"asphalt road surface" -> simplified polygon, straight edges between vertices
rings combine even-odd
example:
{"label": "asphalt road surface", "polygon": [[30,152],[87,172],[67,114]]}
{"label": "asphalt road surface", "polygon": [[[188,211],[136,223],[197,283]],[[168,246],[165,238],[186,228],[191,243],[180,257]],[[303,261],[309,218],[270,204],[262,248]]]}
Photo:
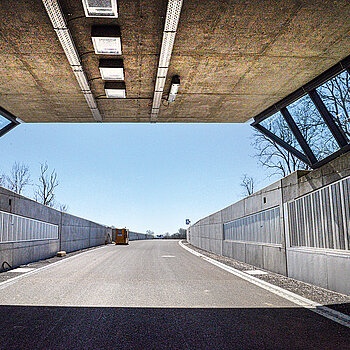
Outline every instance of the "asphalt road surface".
{"label": "asphalt road surface", "polygon": [[350,349],[350,329],[322,317],[237,277],[189,253],[178,245],[178,241],[156,240],[131,242],[129,246],[108,246],[80,254],[8,285],[0,290],[0,349]]}

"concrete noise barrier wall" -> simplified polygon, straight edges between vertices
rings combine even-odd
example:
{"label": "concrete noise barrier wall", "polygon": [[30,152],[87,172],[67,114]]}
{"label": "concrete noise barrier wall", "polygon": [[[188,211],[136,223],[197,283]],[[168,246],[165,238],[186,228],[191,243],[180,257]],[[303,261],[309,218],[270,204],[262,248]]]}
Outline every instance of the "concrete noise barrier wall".
{"label": "concrete noise barrier wall", "polygon": [[[60,250],[64,250],[68,252],[74,251],[94,246],[105,244],[109,231],[106,226],[56,210],[19,195],[0,186],[0,268],[5,261],[13,267],[53,256]],[[9,267],[5,264],[1,269]]]}
{"label": "concrete noise barrier wall", "polygon": [[140,233],[129,231],[129,239],[130,241],[139,240],[146,240],[155,238],[153,236],[153,235],[142,233]]}
{"label": "concrete noise barrier wall", "polygon": [[278,181],[246,198],[200,220],[190,227],[187,232],[187,240],[195,246],[214,253],[236,259],[240,261],[345,294],[350,294],[350,279],[343,276],[350,276],[350,152],[313,171],[298,171]]}

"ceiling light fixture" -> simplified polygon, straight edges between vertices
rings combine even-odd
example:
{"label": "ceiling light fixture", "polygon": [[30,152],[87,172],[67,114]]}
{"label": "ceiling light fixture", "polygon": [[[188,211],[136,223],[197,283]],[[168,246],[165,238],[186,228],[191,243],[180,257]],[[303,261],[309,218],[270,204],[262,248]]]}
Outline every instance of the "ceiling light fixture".
{"label": "ceiling light fixture", "polygon": [[105,85],[105,89],[106,97],[109,98],[126,98],[126,87],[124,82],[106,82]]}
{"label": "ceiling light fixture", "polygon": [[[169,0],[168,3],[161,48],[154,93],[152,108],[151,113],[151,122],[155,123],[158,117],[160,108],[162,95],[171,58],[173,47],[175,41],[176,33],[179,21],[183,0]],[[173,88],[176,89],[176,83]],[[170,94],[169,97],[169,102],[171,102],[170,99]],[[176,96],[177,90],[175,94]]]}
{"label": "ceiling light fixture", "polygon": [[172,79],[171,86],[169,94],[168,101],[169,103],[173,103],[175,101],[178,91],[180,84],[180,78],[178,75],[174,75]]}
{"label": "ceiling light fixture", "polygon": [[82,0],[85,13],[86,17],[107,17],[116,18],[118,17],[117,4],[117,0]]}
{"label": "ceiling light fixture", "polygon": [[92,40],[96,55],[97,54],[120,55],[122,54],[121,39],[121,34],[119,26],[99,26],[95,25],[97,26],[92,26],[91,33]]}
{"label": "ceiling light fixture", "polygon": [[124,79],[124,75],[123,60],[119,59],[101,59],[99,62],[99,69],[103,80],[112,80],[123,81]]}
{"label": "ceiling light fixture", "polygon": [[93,96],[87,79],[81,64],[80,58],[69,30],[67,27],[63,13],[57,0],[42,0],[55,31],[75,76],[95,120],[101,122],[102,118],[97,106],[96,102]]}

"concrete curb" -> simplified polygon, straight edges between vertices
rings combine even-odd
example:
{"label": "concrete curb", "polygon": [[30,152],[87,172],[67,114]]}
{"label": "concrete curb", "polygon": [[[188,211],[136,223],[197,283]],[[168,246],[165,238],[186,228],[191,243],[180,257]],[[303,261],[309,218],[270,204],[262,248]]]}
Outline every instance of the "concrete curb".
{"label": "concrete curb", "polygon": [[259,279],[248,274],[233,268],[215,260],[193,250],[182,243],[182,241],[179,241],[179,245],[183,248],[191,253],[216,266],[230,273],[279,296],[290,301],[299,306],[303,307],[307,309],[342,325],[346,327],[350,328],[350,316],[349,316],[318,303],[298,295],[294,293]]}

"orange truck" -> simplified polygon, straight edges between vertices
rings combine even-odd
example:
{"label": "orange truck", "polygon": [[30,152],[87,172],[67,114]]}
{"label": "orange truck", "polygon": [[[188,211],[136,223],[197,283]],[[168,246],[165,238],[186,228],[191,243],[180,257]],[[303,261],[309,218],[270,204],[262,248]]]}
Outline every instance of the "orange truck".
{"label": "orange truck", "polygon": [[121,229],[113,229],[112,234],[112,236],[115,242],[115,244],[128,244],[129,242],[129,230],[125,228]]}

